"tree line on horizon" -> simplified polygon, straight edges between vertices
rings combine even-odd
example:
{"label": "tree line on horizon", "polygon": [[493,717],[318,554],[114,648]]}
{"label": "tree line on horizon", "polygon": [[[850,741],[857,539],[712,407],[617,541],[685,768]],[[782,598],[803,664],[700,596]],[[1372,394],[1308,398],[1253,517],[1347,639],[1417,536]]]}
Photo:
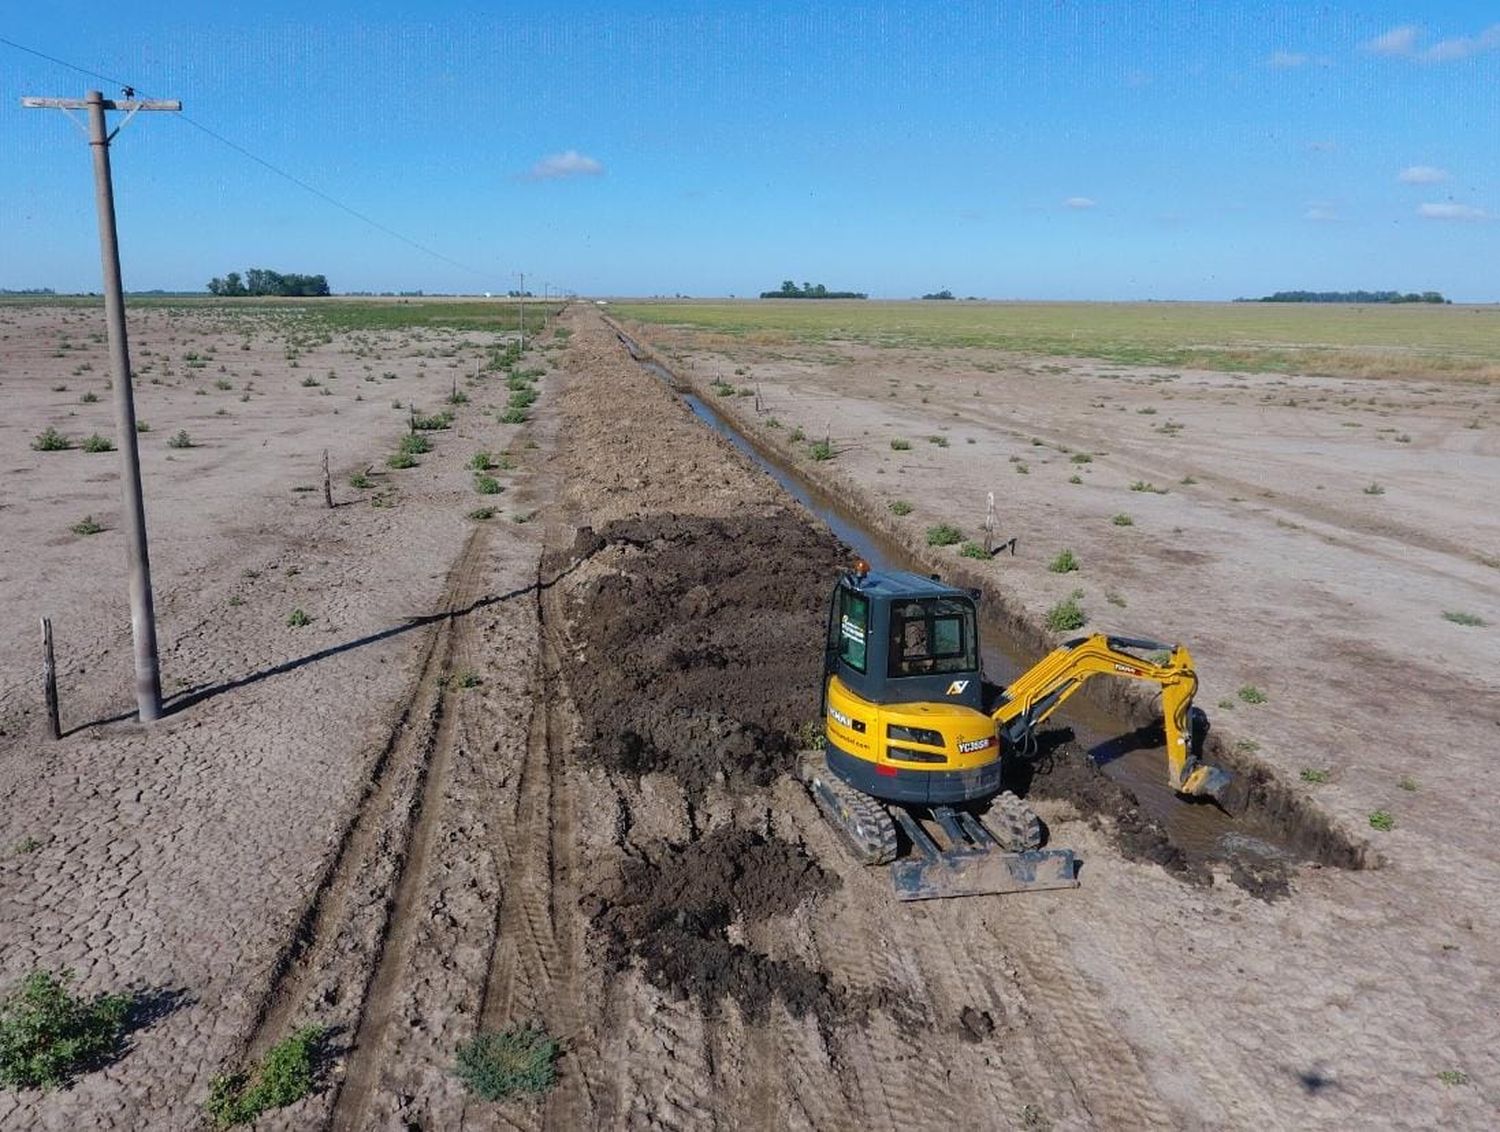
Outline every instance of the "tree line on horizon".
{"label": "tree line on horizon", "polygon": [[1443,304],[1450,303],[1441,293],[1433,291],[1401,293],[1396,291],[1317,291],[1277,291],[1271,295],[1256,299],[1236,299],[1235,302],[1301,302],[1324,303],[1414,303]]}
{"label": "tree line on horizon", "polygon": [[311,275],[292,273],[283,274],[269,269],[249,268],[243,277],[237,272],[231,272],[222,278],[216,277],[207,284],[207,289],[212,295],[226,297],[257,296],[300,297],[329,296],[331,292],[326,278],[323,274]]}
{"label": "tree line on horizon", "polygon": [[813,284],[804,281],[800,288],[791,280],[784,280],[779,290],[761,292],[759,297],[763,299],[781,298],[786,299],[868,299],[867,293],[848,291],[831,291],[823,283]]}

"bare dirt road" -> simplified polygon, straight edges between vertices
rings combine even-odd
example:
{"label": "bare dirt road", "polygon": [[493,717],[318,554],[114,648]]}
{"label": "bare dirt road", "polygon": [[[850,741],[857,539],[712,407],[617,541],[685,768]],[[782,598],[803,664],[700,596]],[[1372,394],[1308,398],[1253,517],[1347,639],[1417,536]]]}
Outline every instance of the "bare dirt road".
{"label": "bare dirt road", "polygon": [[[0,862],[4,976],[70,961],[88,990],[131,984],[157,990],[161,1016],[141,1019],[126,1056],[63,1093],[0,1093],[0,1126],[197,1126],[209,1076],[310,1020],[333,1028],[316,1094],[257,1125],[290,1128],[704,1128],[1485,1126],[1495,1099],[1492,913],[1409,883],[1434,871],[1385,844],[1383,869],[1296,868],[1287,895],[1219,864],[1172,868],[1170,845],[1061,735],[1031,785],[1054,838],[1085,860],[1078,890],[899,906],[883,873],[854,867],[790,771],[817,713],[824,601],[844,552],[832,537],[636,363],[593,309],[571,307],[543,348],[542,398],[522,430],[494,423],[497,381],[478,375],[452,423],[392,507],[348,509],[338,527],[239,444],[218,457],[251,481],[207,515],[171,509],[201,557],[161,568],[164,615],[179,671],[195,656],[209,690],[158,728],[86,723],[60,745],[41,740],[22,661],[5,670],[4,729],[5,845],[41,842]],[[475,1033],[534,1018],[563,1041],[558,1084],[545,1098],[489,1103],[467,1096],[451,1071],[457,1046]],[[304,411],[331,399],[284,371],[277,393],[291,408],[265,439],[308,461],[326,444]],[[340,469],[392,449],[403,429],[383,387],[380,401],[339,398],[340,419],[371,413]],[[475,447],[512,452],[500,522],[464,520],[477,499],[464,461]],[[388,385],[436,404],[450,374],[412,353]],[[25,449],[42,420],[3,441],[14,466],[108,458]],[[52,497],[39,487],[4,500],[37,531]],[[7,608],[25,600],[30,556],[6,558]],[[126,645],[102,628],[100,642],[68,644],[91,668]],[[93,692],[91,720],[124,699],[124,680]],[[84,567],[57,577],[69,593],[88,592]],[[313,624],[284,627],[290,602],[304,602]],[[88,683],[70,668],[66,701],[78,704]],[[326,618],[333,624],[315,650],[299,643]],[[382,360],[401,355],[399,336],[377,346]],[[1468,1074],[1462,1087],[1435,1078],[1447,1068]]]}

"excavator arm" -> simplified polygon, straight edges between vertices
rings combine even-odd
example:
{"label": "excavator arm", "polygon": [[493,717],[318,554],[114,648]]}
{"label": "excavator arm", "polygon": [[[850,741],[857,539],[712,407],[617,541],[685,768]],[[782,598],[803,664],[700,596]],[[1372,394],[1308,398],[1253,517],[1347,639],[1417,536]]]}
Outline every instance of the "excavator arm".
{"label": "excavator arm", "polygon": [[[1172,647],[1150,640],[1095,634],[1066,642],[1005,688],[991,713],[1008,748],[1023,749],[1038,728],[1092,676],[1105,675],[1138,679],[1156,683],[1161,690],[1170,786],[1180,794],[1210,797],[1228,808],[1232,777],[1224,770],[1198,760],[1192,751],[1191,708],[1198,682],[1189,651],[1182,645]],[[1150,660],[1125,650],[1134,650],[1154,654]]]}

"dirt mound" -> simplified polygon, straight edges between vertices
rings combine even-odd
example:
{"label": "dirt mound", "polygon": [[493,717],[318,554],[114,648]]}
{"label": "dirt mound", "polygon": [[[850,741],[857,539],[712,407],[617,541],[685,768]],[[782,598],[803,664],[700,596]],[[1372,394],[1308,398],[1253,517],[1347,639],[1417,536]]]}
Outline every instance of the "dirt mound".
{"label": "dirt mound", "polygon": [[570,589],[566,608],[573,651],[563,660],[584,720],[584,758],[629,773],[668,772],[696,795],[714,780],[736,787],[764,786],[792,768],[798,732],[815,722],[818,711],[826,598],[840,563],[846,560],[836,540],[793,511],[779,510],[766,515],[725,518],[658,515],[612,523],[600,531],[581,529],[568,558],[606,566]]}
{"label": "dirt mound", "polygon": [[649,982],[678,996],[692,996],[706,1016],[717,1015],[725,998],[732,998],[751,1021],[764,1018],[771,1001],[779,999],[796,1018],[811,1012],[826,1024],[845,1012],[844,998],[824,973],[795,960],[775,959],[731,939],[731,930],[790,913],[807,897],[836,888],[839,881],[825,873],[797,846],[744,829],[726,827],[683,847],[664,846],[654,858],[626,860],[615,883],[590,901],[592,922],[603,941],[605,960],[617,971],[638,958]]}

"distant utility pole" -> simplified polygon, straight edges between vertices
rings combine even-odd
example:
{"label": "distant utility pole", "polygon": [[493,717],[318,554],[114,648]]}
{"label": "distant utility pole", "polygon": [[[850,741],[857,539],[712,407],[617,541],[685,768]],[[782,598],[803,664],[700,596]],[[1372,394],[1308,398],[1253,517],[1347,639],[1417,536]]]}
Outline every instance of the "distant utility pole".
{"label": "distant utility pole", "polygon": [[[88,136],[93,155],[107,326],[111,357],[118,447],[122,464],[122,489],[139,717],[144,723],[159,719],[161,712],[160,675],[133,394],[126,329],[111,174],[109,147],[116,134],[140,111],[181,111],[179,100],[135,100],[133,89],[125,88],[123,101],[106,100],[100,91],[89,91],[84,100],[53,98],[22,98],[23,107],[63,109],[73,119],[72,110],[82,109],[88,112]],[[127,111],[127,117],[113,132],[107,131],[106,110]]]}
{"label": "distant utility pole", "polygon": [[520,285],[519,294],[519,317],[518,324],[520,339],[520,347],[523,352],[525,348],[524,303],[525,297],[524,272],[519,272]]}

